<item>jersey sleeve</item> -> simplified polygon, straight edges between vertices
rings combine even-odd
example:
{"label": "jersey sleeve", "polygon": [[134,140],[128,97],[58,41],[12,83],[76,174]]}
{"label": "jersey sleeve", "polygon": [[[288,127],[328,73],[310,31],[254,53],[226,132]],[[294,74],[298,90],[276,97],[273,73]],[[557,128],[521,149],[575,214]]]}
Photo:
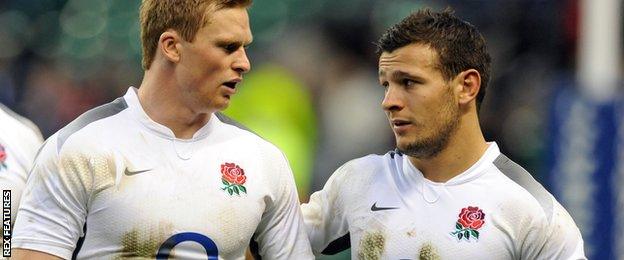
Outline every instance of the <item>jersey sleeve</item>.
{"label": "jersey sleeve", "polygon": [[580,232],[572,218],[564,208],[553,198],[553,213],[550,219],[545,219],[539,222],[527,233],[525,241],[521,244],[522,248],[521,258],[525,259],[564,259],[568,260],[587,259],[584,253],[583,240]]}
{"label": "jersey sleeve", "polygon": [[342,202],[340,194],[340,186],[341,180],[347,171],[347,165],[344,165],[335,171],[324,186],[323,189],[312,194],[309,202],[301,206],[308,235],[314,255],[320,255],[332,242],[340,240],[349,233],[348,226],[346,217],[344,213],[345,208]]}
{"label": "jersey sleeve", "polygon": [[17,216],[13,237],[13,248],[20,248],[44,252],[67,259],[71,257],[77,241],[82,234],[86,216],[90,190],[93,181],[89,158],[81,152],[63,148],[62,152],[57,152],[56,134],[50,138],[43,147],[35,162],[26,184]]}
{"label": "jersey sleeve", "polygon": [[42,141],[40,136],[32,136],[32,138],[25,139],[25,138],[13,140],[13,142],[4,147],[6,153],[10,156],[4,164],[0,166],[0,187],[4,193],[6,191],[10,191],[11,200],[11,223],[15,223],[15,218],[21,197],[27,178],[28,173],[32,166],[37,151],[41,145]]}
{"label": "jersey sleeve", "polygon": [[[22,125],[18,125],[13,129],[7,129],[5,127],[16,126],[10,122],[1,122],[5,126],[0,127],[0,144],[4,144],[4,162],[0,161],[0,187],[4,193],[10,192],[11,210],[11,224],[15,224],[15,219],[22,193],[27,179],[28,173],[32,167],[34,159],[43,141],[41,134],[36,126],[26,119],[15,118],[21,120]],[[8,135],[3,134],[8,133]]]}
{"label": "jersey sleeve", "polygon": [[267,201],[267,205],[254,237],[258,244],[259,253],[263,258],[270,259],[314,259],[310,249],[310,245],[306,235],[305,228],[299,205],[299,201],[294,179],[292,172],[285,157],[280,153],[279,160],[268,162],[270,164],[267,174],[273,175],[275,182],[266,184],[276,188],[274,198]]}

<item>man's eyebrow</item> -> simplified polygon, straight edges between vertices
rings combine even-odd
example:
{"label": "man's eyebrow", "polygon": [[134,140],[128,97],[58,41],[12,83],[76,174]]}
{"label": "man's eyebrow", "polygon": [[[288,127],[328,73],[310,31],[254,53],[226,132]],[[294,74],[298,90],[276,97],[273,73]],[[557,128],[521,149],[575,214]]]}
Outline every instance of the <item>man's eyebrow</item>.
{"label": "man's eyebrow", "polygon": [[400,78],[409,78],[414,77],[414,76],[408,73],[403,71],[397,70],[398,71],[393,71],[392,75],[391,73],[391,78],[397,79]]}
{"label": "man's eyebrow", "polygon": [[[406,77],[411,78],[418,77],[405,72],[400,70],[396,70],[391,73],[390,78],[396,79],[399,78],[404,78]],[[379,70],[378,76],[381,77],[386,76],[386,71],[384,70]]]}
{"label": "man's eyebrow", "polygon": [[217,43],[222,45],[231,44],[236,44],[240,46],[248,46],[253,42],[253,38],[249,39],[236,39],[232,37],[223,37],[225,38],[215,40]]}

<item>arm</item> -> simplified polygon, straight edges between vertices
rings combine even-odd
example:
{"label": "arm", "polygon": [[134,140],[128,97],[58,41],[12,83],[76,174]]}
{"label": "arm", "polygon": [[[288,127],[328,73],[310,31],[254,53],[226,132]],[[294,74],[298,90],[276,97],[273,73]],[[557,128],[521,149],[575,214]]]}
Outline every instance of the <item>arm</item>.
{"label": "arm", "polygon": [[27,249],[16,249],[12,251],[12,254],[11,259],[22,260],[22,259],[27,260],[55,260],[62,259],[62,258],[49,254],[38,251],[31,250]]}
{"label": "arm", "polygon": [[299,206],[299,201],[293,176],[287,161],[284,156],[280,154],[280,160],[276,162],[266,162],[274,169],[266,172],[272,175],[270,181],[265,184],[270,186],[276,192],[268,202],[254,238],[258,243],[258,249],[259,253],[263,258],[272,259],[314,259],[310,249],[310,245],[305,230]]}
{"label": "arm", "polygon": [[314,254],[318,255],[322,253],[327,254],[334,254],[350,248],[348,223],[344,213],[345,209],[342,204],[339,184],[342,178],[346,173],[346,164],[335,171],[325,185],[323,189],[312,194],[309,202],[301,206],[308,235]]}
{"label": "arm", "polygon": [[0,187],[3,192],[3,196],[6,196],[5,192],[10,192],[11,210],[11,225],[15,224],[15,219],[21,197],[26,181],[29,172],[33,165],[34,158],[42,143],[42,138],[38,130],[34,125],[32,130],[24,127],[17,129],[8,129],[14,131],[7,131],[4,133],[5,128],[0,129],[0,147],[4,146],[4,151],[0,151],[1,156],[5,158],[0,161]]}
{"label": "arm", "polygon": [[57,153],[56,136],[52,136],[46,143],[35,162],[25,187],[20,207],[17,214],[12,244],[14,249],[20,248],[42,252],[67,259],[71,258],[79,237],[83,235],[83,228],[87,213],[87,202],[90,196],[90,192],[93,181],[91,170],[91,161],[89,157],[77,150],[67,150],[63,147],[63,152]]}
{"label": "arm", "polygon": [[549,222],[543,221],[529,232],[523,245],[521,257],[524,259],[561,259],[574,260],[587,259],[584,253],[583,242],[580,232],[573,220],[566,210],[553,198],[554,205],[552,217]]}

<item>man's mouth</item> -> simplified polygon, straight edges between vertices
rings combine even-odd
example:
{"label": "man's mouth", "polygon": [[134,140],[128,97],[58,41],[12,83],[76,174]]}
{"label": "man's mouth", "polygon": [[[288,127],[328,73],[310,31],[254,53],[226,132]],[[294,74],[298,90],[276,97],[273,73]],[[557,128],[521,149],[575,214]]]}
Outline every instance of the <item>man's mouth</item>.
{"label": "man's mouth", "polygon": [[238,83],[239,82],[233,81],[229,81],[222,84],[231,89],[235,89]]}
{"label": "man's mouth", "polygon": [[407,125],[411,124],[410,121],[399,119],[395,119],[391,121],[393,126],[396,127],[404,126]]}
{"label": "man's mouth", "polygon": [[226,91],[223,93],[226,98],[228,99],[233,95],[236,93],[236,89],[238,84],[242,82],[242,78],[236,78],[229,81],[222,83],[222,85],[226,87]]}
{"label": "man's mouth", "polygon": [[407,132],[412,126],[412,122],[408,120],[400,119],[392,119],[391,122],[392,128],[396,135],[403,135],[407,133]]}

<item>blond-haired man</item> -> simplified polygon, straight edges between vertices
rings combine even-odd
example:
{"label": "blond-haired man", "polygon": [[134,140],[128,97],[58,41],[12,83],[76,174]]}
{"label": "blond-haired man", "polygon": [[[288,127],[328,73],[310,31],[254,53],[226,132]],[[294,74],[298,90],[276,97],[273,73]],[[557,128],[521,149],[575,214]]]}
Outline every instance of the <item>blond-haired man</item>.
{"label": "blond-haired man", "polygon": [[298,199],[291,171],[283,154],[274,146],[216,113],[227,107],[244,75],[251,67],[244,48],[252,42],[247,9],[252,0],[172,1],[144,0],[141,9],[144,78],[139,89],[129,88],[125,95],[110,103],[87,112],[54,135],[48,140],[36,162],[24,194],[24,199],[18,214],[13,243],[15,249],[14,256],[21,259],[92,258],[124,258],[128,257],[202,259],[242,259],[251,240],[258,254],[269,259],[308,259],[312,257],[298,206]]}

